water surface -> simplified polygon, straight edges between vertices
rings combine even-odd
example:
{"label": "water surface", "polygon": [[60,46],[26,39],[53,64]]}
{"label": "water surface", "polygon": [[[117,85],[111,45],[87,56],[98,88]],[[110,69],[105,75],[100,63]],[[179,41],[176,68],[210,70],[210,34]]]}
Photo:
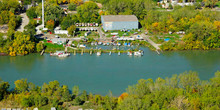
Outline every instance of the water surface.
{"label": "water surface", "polygon": [[44,82],[48,83],[49,81],[58,80],[62,84],[68,85],[70,89],[75,85],[79,86],[81,90],[85,90],[92,93],[106,95],[111,90],[113,94],[117,96],[124,92],[128,85],[132,85],[136,83],[140,78],[146,79],[150,78],[155,79],[158,77],[166,78],[164,77],[170,77],[174,74],[178,74],[187,71],[191,70],[199,72],[199,77],[203,80],[207,80],[214,76],[214,73],[218,70],[220,70],[220,51],[215,50],[209,51],[191,51],[169,52],[165,52],[158,56],[156,52],[151,51],[147,48],[143,48],[146,54],[142,57],[130,57],[125,54],[119,56],[116,54],[112,54],[110,57],[107,53],[100,56],[85,54],[82,56],[79,54],[62,59],[56,57],[52,57],[47,54],[41,56],[38,54],[32,54],[25,56],[19,56],[15,57],[3,56],[0,57],[0,76],[4,81],[8,81],[13,88],[14,86],[14,81],[19,79],[26,78],[31,82],[35,83],[34,84],[42,86]]}

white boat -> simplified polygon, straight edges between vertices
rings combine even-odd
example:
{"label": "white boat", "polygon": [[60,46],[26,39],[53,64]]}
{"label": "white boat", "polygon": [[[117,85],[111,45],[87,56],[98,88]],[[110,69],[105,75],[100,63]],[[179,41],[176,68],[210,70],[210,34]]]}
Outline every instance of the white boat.
{"label": "white boat", "polygon": [[77,47],[81,48],[85,48],[87,46],[83,44],[82,44]]}
{"label": "white boat", "polygon": [[57,56],[59,57],[66,57],[70,56],[70,53],[62,53]]}
{"label": "white boat", "polygon": [[97,52],[97,56],[101,56],[101,52]]}
{"label": "white boat", "polygon": [[54,53],[50,53],[50,56],[58,56],[60,54],[64,53],[64,51],[57,51]]}
{"label": "white boat", "polygon": [[134,56],[143,56],[143,51],[139,50],[139,51],[134,52]]}
{"label": "white boat", "polygon": [[118,56],[120,56],[120,50],[118,53]]}
{"label": "white boat", "polygon": [[127,54],[128,56],[132,56],[132,52],[128,52]]}
{"label": "white boat", "polygon": [[102,45],[102,42],[98,42],[98,45]]}

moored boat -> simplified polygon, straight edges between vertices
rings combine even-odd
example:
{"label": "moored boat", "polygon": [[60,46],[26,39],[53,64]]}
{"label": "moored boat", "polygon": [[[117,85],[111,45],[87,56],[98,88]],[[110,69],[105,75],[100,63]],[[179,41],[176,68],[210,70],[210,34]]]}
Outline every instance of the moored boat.
{"label": "moored boat", "polygon": [[134,56],[143,56],[143,51],[141,50],[137,51],[135,51],[134,54]]}
{"label": "moored boat", "polygon": [[57,56],[59,57],[66,57],[70,56],[70,53],[62,53]]}
{"label": "moored boat", "polygon": [[132,56],[132,52],[131,51],[127,53],[128,56]]}
{"label": "moored boat", "polygon": [[54,53],[50,53],[50,56],[57,56],[62,53],[64,53],[64,51],[57,51]]}
{"label": "moored boat", "polygon": [[97,52],[97,56],[101,56],[101,52]]}
{"label": "moored boat", "polygon": [[80,48],[85,48],[87,46],[84,44],[82,44],[77,46]]}

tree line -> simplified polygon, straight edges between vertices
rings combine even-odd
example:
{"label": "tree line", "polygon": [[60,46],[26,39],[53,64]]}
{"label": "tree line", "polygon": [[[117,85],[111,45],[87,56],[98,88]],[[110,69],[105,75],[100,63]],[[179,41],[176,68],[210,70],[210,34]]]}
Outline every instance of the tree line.
{"label": "tree line", "polygon": [[25,79],[18,80],[14,82],[15,88],[9,91],[10,86],[8,82],[0,81],[0,103],[9,107],[39,107],[47,105],[59,109],[67,109],[64,103],[69,102],[70,106],[80,106],[83,108],[92,109],[125,110],[129,110],[162,109],[183,110],[194,109],[215,110],[220,109],[220,71],[216,72],[214,77],[209,80],[200,80],[198,73],[192,71],[188,71],[178,75],[174,75],[169,78],[157,78],[156,80],[150,79],[140,79],[136,84],[132,86],[128,86],[126,92],[122,93],[119,97],[115,97],[111,92],[106,96],[102,96],[97,94],[95,95],[91,93],[88,94],[86,91],[81,91],[78,86],[74,86],[71,92],[66,84],[61,86],[58,81],[52,81],[48,83],[45,83],[41,86],[37,86],[30,82]]}

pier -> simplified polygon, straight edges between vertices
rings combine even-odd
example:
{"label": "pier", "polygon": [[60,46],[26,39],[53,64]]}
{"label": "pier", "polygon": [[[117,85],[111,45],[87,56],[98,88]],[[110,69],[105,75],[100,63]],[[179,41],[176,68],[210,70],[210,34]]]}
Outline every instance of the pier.
{"label": "pier", "polygon": [[151,37],[143,34],[142,35],[145,39],[147,41],[155,48],[157,53],[160,54],[159,50],[161,50],[159,46],[162,44],[157,44],[154,42],[148,37]]}
{"label": "pier", "polygon": [[45,50],[46,49],[43,49],[40,55],[42,56],[44,54]]}

